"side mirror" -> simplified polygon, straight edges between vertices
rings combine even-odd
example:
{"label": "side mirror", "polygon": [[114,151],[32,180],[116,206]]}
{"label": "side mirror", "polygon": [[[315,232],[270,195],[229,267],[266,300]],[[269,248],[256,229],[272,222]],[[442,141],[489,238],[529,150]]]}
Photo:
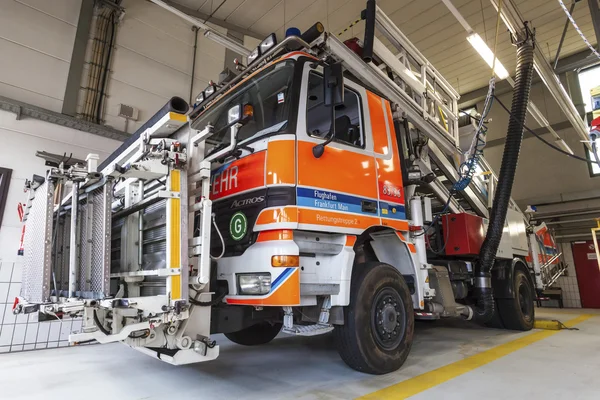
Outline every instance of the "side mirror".
{"label": "side mirror", "polygon": [[324,91],[324,105],[331,108],[330,130],[328,139],[324,142],[313,147],[312,151],[315,158],[320,158],[324,153],[324,149],[335,137],[335,107],[344,104],[344,81],[342,63],[336,63],[325,66],[324,71],[323,83]]}
{"label": "side mirror", "polygon": [[341,63],[327,65],[324,69],[324,105],[329,107],[344,104],[344,81],[342,65]]}

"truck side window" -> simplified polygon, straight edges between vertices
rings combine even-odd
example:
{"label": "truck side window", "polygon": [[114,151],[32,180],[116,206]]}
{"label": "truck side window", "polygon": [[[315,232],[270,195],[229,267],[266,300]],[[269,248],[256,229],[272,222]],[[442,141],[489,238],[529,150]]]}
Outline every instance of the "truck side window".
{"label": "truck side window", "polygon": [[[362,115],[360,107],[360,97],[357,93],[346,87],[344,94],[344,104],[336,107],[335,114],[335,142],[341,143],[360,148],[364,148],[365,144],[362,126]],[[308,83],[307,114],[307,126],[308,134],[313,137],[326,138],[330,132],[331,124],[331,108],[323,105],[323,94],[324,92],[322,76],[310,71]]]}

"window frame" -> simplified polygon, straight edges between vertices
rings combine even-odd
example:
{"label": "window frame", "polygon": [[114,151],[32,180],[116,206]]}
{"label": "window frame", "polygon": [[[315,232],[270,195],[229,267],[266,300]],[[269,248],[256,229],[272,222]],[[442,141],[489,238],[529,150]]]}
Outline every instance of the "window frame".
{"label": "window frame", "polygon": [[[345,145],[349,147],[364,150],[366,149],[367,137],[365,127],[365,123],[363,105],[363,99],[359,92],[355,90],[347,85],[344,85],[344,89],[349,91],[356,95],[358,99],[359,117],[359,124],[360,132],[362,139],[362,146],[354,145],[344,141],[339,140],[334,137],[332,141],[333,142],[341,145]],[[327,140],[322,137],[313,135],[309,130],[308,115],[309,110],[308,105],[308,91],[305,106],[306,104],[306,134],[311,138],[324,140]],[[306,82],[307,88],[309,83],[311,74],[318,76],[322,80],[324,75],[314,70],[310,70],[308,74],[308,78]]]}
{"label": "window frame", "polygon": [[12,173],[12,169],[0,167],[0,225],[2,224],[3,216],[5,209],[8,197],[8,192]]}
{"label": "window frame", "polygon": [[[200,120],[206,117],[206,115],[213,111],[212,107],[220,107],[230,102],[235,99],[241,98],[244,94],[253,88],[256,84],[253,80],[257,78],[264,79],[266,75],[272,74],[276,72],[279,65],[285,64],[292,65],[293,69],[291,82],[287,92],[286,106],[288,107],[288,116],[286,124],[277,131],[264,134],[256,137],[252,136],[243,140],[238,142],[238,144],[250,145],[255,142],[269,137],[275,135],[284,134],[289,129],[291,122],[295,117],[293,100],[297,90],[298,94],[300,90],[296,88],[296,73],[298,66],[297,60],[293,59],[284,59],[267,66],[251,75],[240,83],[229,90],[230,92],[214,100],[214,103],[210,103],[194,120],[191,124],[197,129]],[[221,111],[225,114],[227,107],[223,107]],[[227,132],[223,137],[228,137]],[[213,135],[211,135],[208,140],[210,141]]]}

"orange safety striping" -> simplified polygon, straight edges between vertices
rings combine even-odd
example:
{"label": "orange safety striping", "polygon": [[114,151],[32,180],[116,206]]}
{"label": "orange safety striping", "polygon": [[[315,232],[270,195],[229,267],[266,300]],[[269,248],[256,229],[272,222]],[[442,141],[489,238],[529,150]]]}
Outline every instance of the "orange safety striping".
{"label": "orange safety striping", "polygon": [[277,223],[294,222],[298,222],[297,207],[280,207],[278,208],[268,209],[264,209],[259,215],[256,222],[256,225],[263,225]]}
{"label": "orange safety striping", "polygon": [[[405,203],[401,166],[398,147],[394,134],[392,134],[391,147],[392,151],[391,158],[388,160],[377,158],[378,176],[378,187],[380,200],[384,202],[398,203],[404,205]],[[392,132],[394,128],[390,105],[387,100],[383,100],[383,104],[379,101],[379,110],[382,118],[387,118],[389,127]],[[385,106],[387,116],[384,116],[382,105]]]}
{"label": "orange safety striping", "polygon": [[359,229],[366,229],[372,226],[380,225],[380,222],[379,218],[357,214],[349,214],[332,211],[298,208],[298,223],[317,225],[348,228]]}
{"label": "orange safety striping", "polygon": [[278,60],[276,61],[287,59],[296,56],[296,55],[301,56],[305,56],[313,59],[318,60],[317,58],[310,54],[302,51],[294,51],[283,56]]}
{"label": "orange safety striping", "polygon": [[408,231],[409,227],[408,221],[396,220],[384,218],[382,218],[381,223],[382,225],[392,227],[398,230],[404,231]]}
{"label": "orange safety striping", "polygon": [[270,141],[268,144],[268,153],[266,163],[266,181],[267,185],[280,184],[295,184],[296,177],[295,170],[295,140],[280,140],[276,141]]}
{"label": "orange safety striping", "polygon": [[389,146],[386,125],[385,116],[383,110],[382,98],[374,93],[367,91],[367,97],[372,131],[374,152],[378,154],[385,155],[389,154]]}
{"label": "orange safety striping", "polygon": [[211,172],[211,182],[210,197],[212,201],[231,195],[256,188],[264,187],[265,167],[265,163],[266,151],[260,151],[219,167]]}
{"label": "orange safety striping", "polygon": [[346,238],[345,246],[349,247],[353,247],[356,242],[357,238],[356,236],[352,235],[347,235]]}
{"label": "orange safety striping", "polygon": [[286,240],[293,240],[293,231],[291,230],[281,229],[283,230],[272,230],[259,232],[257,242],[277,241]]}
{"label": "orange safety striping", "polygon": [[250,299],[246,298],[226,297],[227,304],[244,305],[273,306],[295,306],[300,304],[300,278],[299,269],[296,267],[294,271],[287,280],[280,285],[274,292],[263,298]]}
{"label": "orange safety striping", "polygon": [[406,242],[406,239],[404,235],[400,232],[396,231],[396,235],[403,241]]}
{"label": "orange safety striping", "polygon": [[302,141],[298,141],[298,185],[317,188],[321,190],[342,192],[347,194],[377,199],[377,188],[375,184],[376,174],[374,157],[351,151],[338,149],[331,146],[326,146],[323,156],[317,159],[313,155],[312,150],[316,143]]}
{"label": "orange safety striping", "polygon": [[416,253],[416,248],[414,244],[410,243],[406,243],[407,241],[404,235],[400,232],[397,231],[395,232],[399,239],[407,244],[408,247],[410,252],[412,253]]}

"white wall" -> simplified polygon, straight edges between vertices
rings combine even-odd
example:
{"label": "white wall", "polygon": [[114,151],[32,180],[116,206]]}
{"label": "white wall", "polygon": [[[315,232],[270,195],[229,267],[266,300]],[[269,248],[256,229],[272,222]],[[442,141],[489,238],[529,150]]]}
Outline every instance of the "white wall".
{"label": "white wall", "polygon": [[61,111],[78,18],[81,0],[0,0],[0,95],[36,105],[55,111]]}
{"label": "white wall", "polygon": [[[150,2],[138,0],[126,0],[121,4],[125,9],[125,15],[118,28],[107,92],[105,123],[119,130],[125,130],[125,119],[118,117],[118,104],[123,103],[140,109],[138,122],[129,122],[126,131],[133,132],[148,119],[174,95],[188,100],[192,81],[192,69],[194,38],[195,34],[187,22]],[[81,4],[81,0],[0,0],[0,95],[43,107],[57,112],[61,112]],[[198,43],[192,93],[194,97],[208,85],[209,80],[216,80],[224,65],[225,48],[218,44],[205,38],[201,31],[198,35]],[[85,64],[81,87],[86,87],[88,66]],[[94,29],[92,24],[88,46],[88,61]],[[85,98],[85,91],[81,88],[79,96],[80,108]],[[222,28],[212,27],[217,30],[226,33]]]}
{"label": "white wall", "polygon": [[565,276],[561,276],[558,280],[555,286],[561,287],[563,292],[563,306],[569,308],[582,308],[575,265],[571,243],[559,243],[559,251],[563,253],[562,260],[569,265]]}
{"label": "white wall", "polygon": [[[125,119],[118,117],[118,107],[120,103],[134,106],[140,110],[139,121],[128,123],[127,132],[133,132],[147,120],[173,96],[179,96],[189,101],[190,87],[192,83],[192,74],[194,34],[189,23],[149,2],[137,0],[126,0],[121,4],[125,9],[125,15],[118,29],[115,49],[108,86],[108,97],[106,103],[106,124],[120,130],[125,130]],[[192,93],[193,98],[207,86],[210,80],[217,81],[219,73],[223,70],[225,57],[225,47],[205,38],[200,30],[198,34],[198,41]],[[227,33],[224,29],[217,27],[212,27],[220,32]],[[83,99],[80,95],[80,104]]]}
{"label": "white wall", "polygon": [[4,352],[63,346],[68,344],[68,334],[77,328],[78,321],[69,320],[40,324],[36,321],[37,315],[32,314],[28,317],[23,315],[16,317],[12,315],[11,310],[14,299],[20,292],[22,257],[17,256],[22,226],[17,216],[17,203],[26,201],[23,187],[26,179],[31,179],[33,174],[44,175],[47,168],[42,159],[35,156],[37,150],[60,154],[64,153],[71,154],[77,158],[84,159],[88,153],[96,153],[103,159],[119,146],[120,142],[41,121],[30,119],[16,120],[15,115],[4,111],[0,111],[0,167],[12,169],[12,173],[4,215],[0,225],[0,353]]}

